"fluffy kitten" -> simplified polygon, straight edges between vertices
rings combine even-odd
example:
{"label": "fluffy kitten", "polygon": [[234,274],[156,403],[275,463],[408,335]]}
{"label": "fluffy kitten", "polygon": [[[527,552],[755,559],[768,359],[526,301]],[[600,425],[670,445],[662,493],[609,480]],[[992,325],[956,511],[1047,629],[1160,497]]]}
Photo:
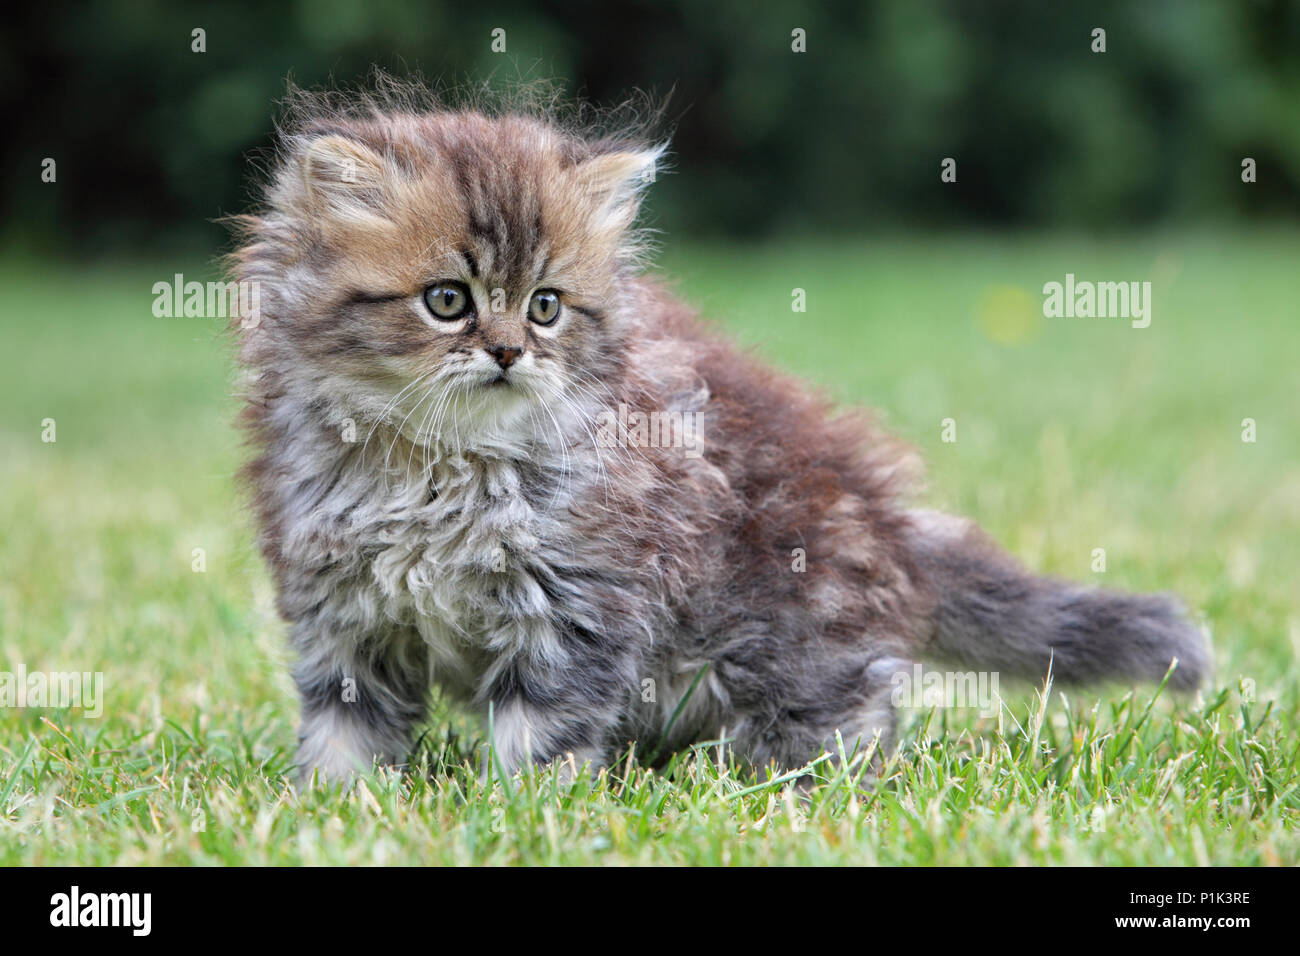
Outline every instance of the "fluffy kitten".
{"label": "fluffy kitten", "polygon": [[[907,508],[911,453],[861,415],[837,415],[802,385],[738,351],[641,270],[636,207],[663,149],[633,136],[585,137],[541,115],[416,109],[373,95],[342,105],[302,99],[290,118],[262,213],[241,220],[247,240],[234,257],[236,278],[261,283],[261,321],[239,324],[240,356],[248,376],[246,422],[259,453],[249,467],[264,554],[278,583],[278,607],[290,628],[302,705],[299,766],[336,778],[405,756],[434,686],[493,721],[496,756],[507,769],[568,754],[600,766],[632,739],[651,749],[667,729],[670,748],[725,734],[753,765],[797,766],[842,736],[850,746],[892,736],[891,677],[922,656],[1036,679],[1052,668],[1058,682],[1162,677],[1175,656],[1174,687],[1194,687],[1209,664],[1206,648],[1173,599],[1094,590],[1028,574],[965,520]],[[704,675],[670,729],[670,716],[700,673]],[[638,415],[659,415],[657,437]]]}

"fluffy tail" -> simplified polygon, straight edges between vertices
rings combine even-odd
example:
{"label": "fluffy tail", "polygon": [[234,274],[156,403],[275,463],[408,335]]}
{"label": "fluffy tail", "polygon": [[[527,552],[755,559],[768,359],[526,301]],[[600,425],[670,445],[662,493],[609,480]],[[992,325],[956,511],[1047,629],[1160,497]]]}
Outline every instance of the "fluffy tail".
{"label": "fluffy tail", "polygon": [[1031,574],[1000,549],[972,522],[931,511],[911,512],[912,550],[937,599],[928,653],[950,662],[1039,680],[1048,673],[1049,659],[1055,681],[1067,684],[1136,679],[1160,681],[1175,658],[1178,664],[1168,683],[1178,689],[1194,689],[1209,674],[1210,656],[1204,636],[1187,618],[1180,601],[1169,595],[1140,595],[1092,588]]}

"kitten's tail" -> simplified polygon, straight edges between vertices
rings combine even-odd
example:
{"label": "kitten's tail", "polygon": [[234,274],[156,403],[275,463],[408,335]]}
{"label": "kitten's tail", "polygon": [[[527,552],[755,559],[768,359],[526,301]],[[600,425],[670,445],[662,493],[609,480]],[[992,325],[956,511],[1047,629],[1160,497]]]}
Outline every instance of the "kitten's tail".
{"label": "kitten's tail", "polygon": [[1194,689],[1208,674],[1212,662],[1204,635],[1187,618],[1180,602],[1170,595],[1142,595],[1098,589],[1031,574],[998,547],[973,522],[937,512],[920,510],[909,513],[912,551],[936,598],[928,653],[946,661],[1038,680],[1051,669],[1056,681],[1067,684],[1129,679],[1160,681],[1174,658],[1178,663],[1169,681],[1171,688]]}

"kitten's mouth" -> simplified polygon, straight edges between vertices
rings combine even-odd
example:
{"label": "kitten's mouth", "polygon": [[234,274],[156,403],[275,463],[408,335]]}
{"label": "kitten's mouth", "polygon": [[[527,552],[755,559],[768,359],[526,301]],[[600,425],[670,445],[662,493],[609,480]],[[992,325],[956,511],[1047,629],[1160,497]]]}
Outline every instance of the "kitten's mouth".
{"label": "kitten's mouth", "polygon": [[506,373],[502,371],[492,378],[483,383],[483,387],[492,388],[504,387],[508,388],[512,386],[512,381],[508,378]]}

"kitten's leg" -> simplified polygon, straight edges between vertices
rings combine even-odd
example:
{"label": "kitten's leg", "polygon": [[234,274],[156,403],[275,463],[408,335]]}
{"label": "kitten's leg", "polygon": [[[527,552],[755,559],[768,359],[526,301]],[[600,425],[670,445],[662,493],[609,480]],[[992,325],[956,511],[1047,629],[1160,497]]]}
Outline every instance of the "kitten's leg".
{"label": "kitten's leg", "polygon": [[496,767],[508,774],[531,762],[540,765],[560,761],[563,777],[567,778],[589,761],[594,771],[608,764],[610,739],[622,711],[618,701],[631,696],[630,686],[622,695],[604,667],[597,677],[588,661],[582,668],[561,668],[531,665],[515,661],[484,683],[479,698],[491,706],[493,759]]}
{"label": "kitten's leg", "polygon": [[375,762],[396,764],[407,755],[413,727],[426,715],[430,687],[426,656],[420,643],[398,636],[377,642],[329,641],[318,636],[308,642],[294,635],[301,654],[293,673],[301,696],[302,707],[297,764],[301,782],[310,783],[314,772],[331,781],[349,781],[358,772],[369,771]]}
{"label": "kitten's leg", "polygon": [[585,764],[590,763],[594,771],[607,764],[606,748],[595,728],[580,726],[559,710],[549,707],[541,706],[522,695],[516,695],[493,705],[493,761],[502,772],[510,773],[530,763],[541,765],[559,762],[562,779],[567,780]]}
{"label": "kitten's leg", "polygon": [[[893,753],[897,740],[897,711],[894,704],[894,674],[910,669],[912,663],[887,656],[872,663],[867,672],[867,682],[864,696],[837,721],[828,738],[821,746],[829,753],[838,754],[839,743],[836,739],[837,733],[850,760],[864,755],[868,766],[859,779],[860,786],[869,786],[874,784],[888,757]],[[839,763],[837,756],[827,763],[833,766]]]}
{"label": "kitten's leg", "polygon": [[897,718],[893,703],[895,674],[910,669],[911,663],[896,656],[883,656],[864,661],[840,662],[840,666],[821,673],[805,672],[803,685],[773,696],[781,704],[761,718],[745,721],[745,732],[736,736],[737,751],[761,771],[774,764],[778,773],[796,769],[826,752],[832,757],[818,765],[813,774],[800,778],[799,784],[805,788],[836,772],[839,763],[837,733],[850,760],[866,755],[870,764],[860,781],[870,784],[895,745]]}

